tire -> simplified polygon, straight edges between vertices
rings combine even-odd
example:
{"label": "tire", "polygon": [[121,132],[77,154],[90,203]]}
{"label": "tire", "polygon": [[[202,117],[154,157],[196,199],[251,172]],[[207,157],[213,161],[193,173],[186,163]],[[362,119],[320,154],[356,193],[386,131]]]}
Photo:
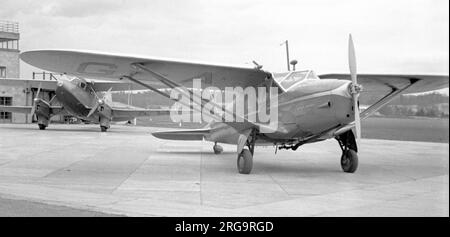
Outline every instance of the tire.
{"label": "tire", "polygon": [[245,149],[243,149],[241,153],[238,156],[237,160],[237,164],[238,172],[241,174],[250,174],[253,164],[253,156],[249,150]]}
{"label": "tire", "polygon": [[350,149],[345,151],[344,151],[341,157],[341,167],[343,171],[349,173],[353,173],[357,170],[358,164],[358,156],[356,152],[354,150]]}
{"label": "tire", "polygon": [[107,127],[105,126],[100,126],[101,128],[101,132],[106,132],[107,131]]}
{"label": "tire", "polygon": [[40,130],[45,130],[47,126],[44,124],[38,124]]}
{"label": "tire", "polygon": [[215,154],[219,154],[223,152],[223,148],[219,145],[214,145],[213,148]]}

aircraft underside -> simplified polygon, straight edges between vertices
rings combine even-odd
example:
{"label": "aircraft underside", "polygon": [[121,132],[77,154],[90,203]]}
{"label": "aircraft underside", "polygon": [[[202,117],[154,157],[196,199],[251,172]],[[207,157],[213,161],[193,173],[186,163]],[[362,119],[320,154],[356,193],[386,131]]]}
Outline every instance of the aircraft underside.
{"label": "aircraft underside", "polygon": [[[341,149],[342,153],[340,161],[342,170],[347,173],[351,173],[355,172],[358,166],[357,143],[354,135],[352,129],[340,135],[335,137]],[[256,135],[253,131],[249,138],[245,143],[247,149],[243,149],[238,155],[237,160],[237,164],[238,172],[242,174],[248,174],[251,172],[253,165],[253,159],[254,149],[256,145]],[[300,145],[307,144],[305,143],[297,142],[296,144],[288,145],[277,146],[276,149],[289,149],[296,150]],[[213,149],[215,154],[220,154],[224,149],[215,143]]]}

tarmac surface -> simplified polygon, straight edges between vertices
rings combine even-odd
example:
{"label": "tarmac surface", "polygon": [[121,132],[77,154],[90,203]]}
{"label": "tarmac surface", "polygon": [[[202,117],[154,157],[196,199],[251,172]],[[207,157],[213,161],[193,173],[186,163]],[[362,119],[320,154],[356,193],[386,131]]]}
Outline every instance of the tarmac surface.
{"label": "tarmac surface", "polygon": [[214,155],[211,142],[191,142],[158,140],[149,133],[164,128],[156,128],[113,125],[107,133],[100,133],[98,125],[64,125],[52,124],[44,131],[39,131],[36,124],[0,124],[0,216],[112,216],[116,215],[137,216],[449,216],[449,144],[421,142],[363,139],[359,149],[359,167],[355,174],[342,173],[339,160],[341,152],[336,140],[331,140],[303,146],[296,151],[279,151],[275,156],[273,147],[256,147],[252,175],[242,175],[237,173],[235,146],[224,145],[224,154]]}

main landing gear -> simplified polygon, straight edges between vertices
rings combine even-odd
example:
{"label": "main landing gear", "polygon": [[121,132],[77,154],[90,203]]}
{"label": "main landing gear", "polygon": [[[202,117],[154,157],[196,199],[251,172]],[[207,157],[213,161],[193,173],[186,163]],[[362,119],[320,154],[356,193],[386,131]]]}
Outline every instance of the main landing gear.
{"label": "main landing gear", "polygon": [[213,147],[214,152],[215,154],[219,154],[223,152],[223,150],[222,146],[218,145],[216,141]]}
{"label": "main landing gear", "polygon": [[243,149],[241,153],[238,155],[237,162],[238,172],[241,174],[250,174],[253,164],[253,153],[246,149]]}
{"label": "main landing gear", "polygon": [[99,120],[101,131],[102,132],[106,132],[107,130],[110,126],[110,122],[108,118],[101,116],[100,116]]}
{"label": "main landing gear", "polygon": [[256,132],[257,131],[253,130],[248,137],[245,145],[249,148],[247,149],[242,149],[242,150],[238,155],[237,160],[237,164],[238,172],[241,174],[250,174],[251,171],[253,166],[253,158],[254,150],[256,139]]}
{"label": "main landing gear", "polygon": [[100,126],[101,130],[101,132],[106,132],[108,128],[107,126]]}
{"label": "main landing gear", "polygon": [[336,137],[336,139],[338,142],[342,151],[341,160],[341,166],[344,172],[350,173],[354,173],[356,170],[358,166],[358,162],[357,147],[355,137],[351,129],[348,131]]}
{"label": "main landing gear", "polygon": [[49,124],[49,119],[48,119],[45,117],[41,115],[36,115],[38,126],[40,130],[45,130],[46,128]]}

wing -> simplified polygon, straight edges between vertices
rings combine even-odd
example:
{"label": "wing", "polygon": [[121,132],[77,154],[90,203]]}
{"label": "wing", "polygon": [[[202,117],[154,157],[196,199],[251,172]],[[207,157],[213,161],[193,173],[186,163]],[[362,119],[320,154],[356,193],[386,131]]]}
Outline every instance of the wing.
{"label": "wing", "polygon": [[[58,50],[40,50],[21,53],[21,59],[34,66],[50,71],[84,77],[93,77],[104,80],[120,80],[123,78],[128,78],[139,84],[143,83],[151,87],[155,92],[159,91],[155,88],[177,88],[181,85],[187,85],[192,82],[192,79],[198,78],[203,80],[202,87],[213,86],[223,89],[226,87],[234,87],[238,86],[243,87],[265,85],[266,81],[267,73],[260,70],[248,67],[227,66],[202,63],[186,62],[174,60],[140,57],[115,55],[100,53]],[[226,123],[240,131],[252,127],[264,126],[245,121],[244,123]],[[168,94],[163,93],[167,98]]]}
{"label": "wing", "polygon": [[17,113],[23,113],[27,114],[31,113],[32,107],[33,106],[6,106],[0,105],[0,111],[6,112]]}
{"label": "wing", "polygon": [[[440,89],[447,87],[449,87],[449,79],[448,75],[427,75],[389,74],[358,74],[358,83],[363,86],[363,92],[390,92],[393,88],[400,89],[412,84],[409,88],[402,93],[414,93],[423,92]],[[350,75],[348,74],[325,74],[318,77],[325,79],[340,79],[351,80]]]}
{"label": "wing", "polygon": [[51,116],[60,114],[69,115],[66,111],[62,106],[52,106],[50,107],[51,111],[51,115],[53,115]]}
{"label": "wing", "polygon": [[[6,106],[0,105],[0,111],[16,113],[23,113],[27,114],[31,113],[32,107],[33,106]],[[65,113],[64,109],[60,106],[52,106],[50,107],[51,115],[54,115],[61,114]]]}
{"label": "wing", "polygon": [[133,119],[137,117],[143,117],[161,115],[166,115],[170,114],[170,110],[158,109],[144,109],[124,108],[112,108],[112,116],[116,121],[119,120],[129,120]]}
{"label": "wing", "polygon": [[57,86],[57,81],[53,80],[48,80],[28,79],[9,79],[3,78],[1,79],[2,85],[17,85],[13,83],[22,82],[27,86],[25,87],[34,88],[38,88],[40,85],[42,89],[48,91],[55,91]]}
{"label": "wing", "polygon": [[140,64],[156,72],[169,78],[177,83],[187,85],[195,78],[199,78],[203,80],[205,86],[215,86],[222,89],[228,86],[239,86],[244,87],[258,85],[264,83],[266,75],[263,71],[249,67],[229,66],[164,59],[145,57],[114,55],[102,53],[59,50],[38,50],[21,53],[20,58],[27,63],[39,68],[54,72],[62,73],[66,73],[70,75],[107,80],[118,80],[124,76],[128,76],[132,75],[135,79],[146,81],[147,84],[160,88],[164,85],[158,80],[153,80],[151,76],[134,68],[131,64]]}
{"label": "wing", "polygon": [[[128,82],[108,81],[88,80],[87,79],[87,83],[89,83],[95,91],[107,91],[112,87],[111,91],[117,91],[138,90],[142,90],[147,88]],[[40,84],[40,86],[47,91],[55,91],[57,86],[58,81],[52,80],[48,80],[26,79],[2,79],[2,84],[7,84],[12,83],[19,81],[23,82],[28,85],[32,88],[38,88]]]}
{"label": "wing", "polygon": [[181,130],[171,131],[155,132],[151,134],[156,137],[161,139],[174,140],[203,140],[205,136],[206,136],[210,133],[210,129],[193,129],[189,130]]}
{"label": "wing", "polygon": [[[423,92],[445,88],[449,86],[449,77],[445,75],[404,75],[382,74],[358,74],[358,83],[363,85],[362,95],[369,94],[372,96],[378,96],[378,99],[366,109],[360,113],[361,119],[365,119],[374,113],[401,94]],[[331,133],[325,135],[325,137],[334,136],[338,135],[355,127],[354,122],[342,126]],[[328,74],[324,75],[320,75],[320,78],[330,78],[351,80],[349,74]]]}

